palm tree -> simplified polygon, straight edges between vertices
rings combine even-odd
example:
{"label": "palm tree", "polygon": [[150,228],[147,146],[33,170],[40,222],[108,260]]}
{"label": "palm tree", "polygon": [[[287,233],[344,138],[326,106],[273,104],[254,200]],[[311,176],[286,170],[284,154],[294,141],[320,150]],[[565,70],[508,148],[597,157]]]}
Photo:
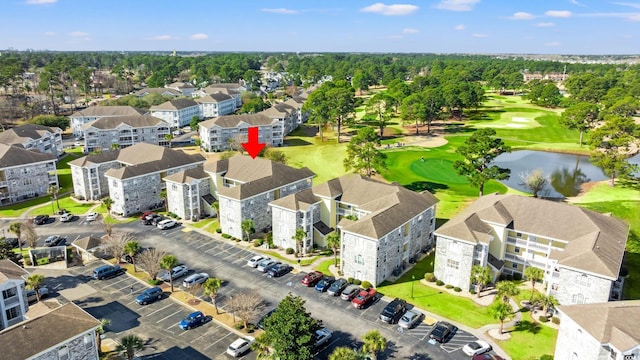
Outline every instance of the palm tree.
{"label": "palm tree", "polygon": [[339,233],[336,231],[334,231],[327,236],[325,242],[326,240],[326,245],[332,249],[333,250],[334,258],[334,266],[338,266],[337,257],[337,252],[341,242]]}
{"label": "palm tree", "polygon": [[546,295],[542,300],[543,308],[543,314],[545,314],[548,312],[549,308],[554,307],[558,305],[558,301],[557,300],[554,296],[550,295]]}
{"label": "palm tree", "polygon": [[477,297],[480,297],[481,292],[488,283],[492,281],[492,276],[491,269],[486,266],[474,265],[471,270],[471,276],[472,282],[478,285],[477,293]]}
{"label": "palm tree", "polygon": [[120,146],[120,144],[116,143],[112,143],[110,146],[110,148],[112,151],[119,150]]}
{"label": "palm tree", "polygon": [[39,291],[41,287],[44,282],[45,278],[43,275],[39,274],[32,274],[27,277],[26,282],[26,287],[35,291],[36,297],[36,299],[39,303],[40,299],[40,293]]}
{"label": "palm tree", "polygon": [[530,303],[533,299],[533,298],[535,290],[535,285],[537,281],[541,281],[543,279],[544,275],[544,271],[541,269],[536,267],[530,266],[525,269],[524,274],[527,279],[531,281],[531,292]]}
{"label": "palm tree", "polygon": [[170,149],[172,145],[171,142],[173,138],[173,134],[169,133],[170,134],[165,134],[164,138],[168,143],[169,145],[169,147]]}
{"label": "palm tree", "polygon": [[58,209],[59,211],[60,207],[58,197],[59,191],[59,187],[56,185],[50,185],[48,189],[47,188],[47,193],[52,196],[52,201],[55,201]]}
{"label": "palm tree", "polygon": [[110,197],[106,197],[102,199],[102,206],[106,209],[107,209],[109,215],[112,208],[113,203],[113,199],[110,198]]}
{"label": "palm tree", "polygon": [[296,241],[296,256],[299,257],[302,255],[303,240],[305,239],[307,234],[306,233],[302,228],[297,228],[295,233],[296,234],[291,237]]}
{"label": "palm tree", "polygon": [[120,343],[117,347],[117,351],[123,352],[126,356],[128,360],[133,360],[135,356],[135,352],[144,349],[144,342],[141,338],[136,335],[128,335],[120,338]]}
{"label": "palm tree", "polygon": [[218,292],[222,285],[222,280],[218,278],[213,277],[206,280],[203,284],[203,291],[205,296],[210,296],[212,303],[214,306],[217,314],[219,314],[216,301]]}
{"label": "palm tree", "polygon": [[178,261],[177,257],[171,254],[166,254],[168,255],[164,255],[160,261],[160,268],[167,270],[169,274],[169,278],[171,287],[171,292],[175,291],[174,290],[173,281],[173,277],[171,271],[172,269],[178,265]]}
{"label": "palm tree", "polygon": [[502,297],[503,303],[508,303],[510,298],[517,295],[520,291],[516,284],[511,281],[501,281],[496,284],[497,296]]}
{"label": "palm tree", "polygon": [[367,353],[371,354],[374,360],[377,358],[377,353],[385,350],[387,342],[387,339],[382,336],[378,330],[371,330],[365,333],[363,337],[363,341],[362,350]]}
{"label": "palm tree", "polygon": [[500,321],[500,328],[499,330],[501,335],[503,333],[503,329],[504,321],[505,320],[510,317],[513,312],[513,310],[510,305],[502,301],[495,301],[489,309],[489,313],[496,319]]}
{"label": "palm tree", "polygon": [[162,199],[163,203],[163,207],[166,209],[164,210],[168,210],[167,207],[167,191],[166,189],[162,189],[159,194],[159,197]]}
{"label": "palm tree", "polygon": [[252,230],[254,227],[254,221],[250,219],[246,219],[241,222],[241,227],[243,232],[244,232],[246,239],[246,241],[250,241],[250,237]]}
{"label": "palm tree", "polygon": [[348,347],[336,347],[333,352],[329,355],[328,359],[331,360],[358,360],[358,355],[357,351]]}
{"label": "palm tree", "polygon": [[110,320],[105,318],[98,320],[100,321],[100,325],[96,328],[96,342],[99,354],[101,353],[101,343],[102,339],[101,335],[105,333],[105,330],[106,326],[110,324]]}
{"label": "palm tree", "polygon": [[8,231],[15,234],[18,240],[19,248],[21,252],[22,250],[22,242],[21,237],[22,223],[18,222],[14,222],[10,224]]}
{"label": "palm tree", "polygon": [[124,251],[131,257],[132,264],[134,268],[134,272],[137,272],[136,266],[136,262],[135,258],[138,253],[141,249],[141,246],[139,242],[134,240],[131,240],[126,243],[124,247]]}

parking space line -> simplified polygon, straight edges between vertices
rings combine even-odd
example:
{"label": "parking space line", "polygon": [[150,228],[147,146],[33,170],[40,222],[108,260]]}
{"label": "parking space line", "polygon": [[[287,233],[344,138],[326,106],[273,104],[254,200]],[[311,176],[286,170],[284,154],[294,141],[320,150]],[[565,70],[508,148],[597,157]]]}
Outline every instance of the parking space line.
{"label": "parking space line", "polygon": [[144,316],[148,316],[147,317],[152,315],[171,306],[175,305],[173,304],[169,304],[164,307],[154,311]]}
{"label": "parking space line", "polygon": [[202,245],[199,245],[194,248],[198,250],[200,249],[209,245],[210,245],[209,243],[205,241]]}
{"label": "parking space line", "polygon": [[173,313],[155,322],[158,323],[159,323],[165,320],[178,314],[179,313]]}
{"label": "parking space line", "polygon": [[231,332],[228,332],[226,335],[218,339],[217,341],[213,342],[204,348],[204,350],[205,350],[216,344],[232,334]]}
{"label": "parking space line", "polygon": [[[129,279],[125,277],[120,280],[113,283],[108,283],[103,287],[107,288],[105,287],[110,287],[120,283],[124,281],[130,280]],[[101,282],[101,284],[104,284],[104,282]]]}

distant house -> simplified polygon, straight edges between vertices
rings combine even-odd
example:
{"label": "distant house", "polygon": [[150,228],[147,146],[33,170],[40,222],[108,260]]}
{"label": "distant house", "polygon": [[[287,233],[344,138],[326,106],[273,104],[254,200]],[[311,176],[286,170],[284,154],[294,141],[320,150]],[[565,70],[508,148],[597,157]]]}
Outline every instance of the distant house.
{"label": "distant house", "polygon": [[0,144],[0,205],[4,205],[47,194],[49,187],[53,185],[59,186],[56,165],[57,157],[49,153],[43,153],[36,151],[27,150],[20,146],[12,145]]}
{"label": "distant house", "polygon": [[232,96],[222,93],[213,93],[194,100],[199,104],[201,108],[201,113],[204,118],[218,117],[220,116],[232,114],[236,111],[236,100]]}
{"label": "distant house", "polygon": [[109,117],[126,116],[143,115],[147,113],[147,111],[129,106],[91,106],[89,107],[74,113],[70,116],[71,128],[73,135],[77,137],[82,136],[82,126],[88,122],[102,118]]}
{"label": "distant house", "polygon": [[[2,298],[0,301],[0,330],[8,328],[21,322],[25,319],[25,314],[29,308],[25,288],[25,277],[30,274],[20,266],[7,259],[0,259],[0,290],[2,294]],[[10,344],[2,341],[1,331],[0,333],[0,343],[5,344]],[[1,358],[6,359],[4,355]]]}
{"label": "distant house", "polygon": [[145,88],[140,90],[139,90],[134,93],[137,97],[143,97],[150,94],[158,94],[163,96],[172,97],[182,96],[181,92],[177,90],[169,88]]}
{"label": "distant house", "polygon": [[57,157],[63,154],[62,135],[62,129],[55,127],[50,127],[34,124],[28,124],[8,129],[0,133],[0,143],[10,145],[19,145],[28,150],[36,150],[45,153],[49,153]]}
{"label": "distant house", "polygon": [[172,89],[178,91],[183,96],[185,96],[190,97],[192,94],[196,89],[197,88],[190,83],[188,82],[174,82],[174,83],[166,85],[165,84],[165,88]]}
{"label": "distant house", "polygon": [[210,184],[212,180],[208,174],[204,172],[202,166],[198,166],[169,175],[162,179],[166,182],[167,200],[167,207],[169,211],[184,219],[195,221],[199,220],[202,216],[211,215],[215,213],[213,206],[214,199],[211,190]]}
{"label": "distant house", "polygon": [[218,93],[222,93],[231,96],[236,102],[236,108],[240,108],[242,105],[242,93],[247,91],[246,87],[240,84],[230,83],[232,84],[213,84],[203,89],[198,90],[192,93],[192,97],[200,97],[212,94]]}
{"label": "distant house", "polygon": [[312,186],[312,178],[316,175],[307,168],[296,169],[283,164],[264,159],[238,155],[225,160],[205,163],[204,169],[211,177],[213,186],[212,193],[219,201],[220,214],[219,219],[222,232],[238,238],[243,238],[241,225],[242,221],[249,219],[253,220],[256,231],[262,231],[269,228],[272,222],[271,209],[268,203]]}
{"label": "distant house", "polygon": [[114,143],[117,148],[125,148],[136,144],[142,142],[163,146],[169,146],[169,141],[164,137],[170,133],[170,125],[163,120],[150,115],[135,115],[133,116],[111,117],[98,119],[83,125],[84,146],[83,153],[90,153],[96,151],[108,151],[114,148]]}
{"label": "distant house", "polygon": [[608,302],[619,279],[619,273],[630,227],[621,220],[578,207],[546,200],[515,195],[490,194],[481,197],[459,214],[436,230],[435,276],[446,283],[467,290],[471,288],[470,273],[473,265],[490,266],[496,279],[500,274],[522,277],[527,267],[536,267],[543,270],[547,294],[552,295],[563,305]]}
{"label": "distant house", "polygon": [[285,136],[283,123],[262,113],[255,114],[243,114],[222,116],[208,120],[202,121],[199,125],[199,132],[201,143],[201,147],[207,151],[222,151],[231,149],[233,145],[239,146],[239,144],[247,141],[249,127],[258,127],[258,138],[259,142],[274,146],[282,146]]}
{"label": "distant house", "polygon": [[622,302],[612,302],[592,304],[561,306],[557,307],[561,321],[556,344],[554,360],[623,360],[640,358],[640,333],[637,325],[640,321],[640,300],[626,300]]}
{"label": "distant house", "polygon": [[340,250],[341,257],[340,270],[346,276],[377,284],[392,276],[394,272],[416,261],[422,250],[433,244],[433,232],[435,228],[435,211],[438,200],[429,192],[417,193],[396,184],[386,184],[354,174],[343,176],[273,201],[269,204],[271,208],[274,244],[283,248],[297,248],[293,237],[297,229],[303,229],[306,234],[301,250],[303,254],[310,252],[314,244],[321,247],[327,246],[325,240],[328,234],[339,228],[341,241]]}
{"label": "distant house", "polygon": [[173,128],[180,128],[189,125],[193,117],[202,118],[199,104],[194,101],[195,100],[184,98],[179,98],[177,99],[171,100],[156,106],[151,106],[150,111],[151,115],[161,119],[168,123]]}
{"label": "distant house", "polygon": [[0,331],[0,343],[4,344],[2,351],[2,360],[46,360],[55,359],[78,360],[99,360],[96,336],[96,329],[101,325],[98,320],[72,302],[70,302],[42,315],[24,322],[10,328]]}
{"label": "distant house", "polygon": [[119,165],[117,160],[120,150],[115,150],[102,153],[92,154],[68,162],[70,166],[75,197],[88,200],[100,200],[109,195],[109,189],[107,181],[104,176],[107,170],[118,167]]}
{"label": "distant house", "polygon": [[278,103],[265,110],[261,111],[260,114],[263,114],[275,120],[280,124],[282,124],[283,130],[283,135],[286,135],[297,128],[299,124],[299,120],[301,117],[299,113],[299,109],[297,107],[293,106],[286,102],[281,102],[283,103]]}

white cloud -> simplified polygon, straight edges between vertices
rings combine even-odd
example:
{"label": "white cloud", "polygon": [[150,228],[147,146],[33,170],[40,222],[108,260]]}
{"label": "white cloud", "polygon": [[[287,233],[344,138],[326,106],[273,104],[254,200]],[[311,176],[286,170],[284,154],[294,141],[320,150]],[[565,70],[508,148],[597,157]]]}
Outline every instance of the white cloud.
{"label": "white cloud", "polygon": [[172,36],[168,35],[159,35],[157,36],[152,37],[149,39],[156,40],[160,40],[164,41],[165,40],[169,40],[173,38]]}
{"label": "white cloud", "polygon": [[465,25],[463,24],[458,24],[460,25],[457,25],[453,28],[456,30],[460,31],[465,30]]}
{"label": "white cloud", "polygon": [[57,2],[57,0],[27,0],[25,3],[27,4],[34,5],[53,4]]}
{"label": "white cloud", "polygon": [[209,36],[207,34],[201,33],[197,33],[189,36],[189,39],[194,40],[203,40],[208,39]]}
{"label": "white cloud", "polygon": [[562,44],[559,42],[556,41],[552,42],[548,42],[544,43],[545,46],[554,47],[560,46]]}
{"label": "white cloud", "polygon": [[631,7],[633,8],[640,9],[640,3],[635,3],[617,2],[613,2],[612,4],[623,6]]}
{"label": "white cloud", "polygon": [[636,21],[640,21],[640,14],[637,14],[629,16],[629,20]]}
{"label": "white cloud", "polygon": [[85,32],[79,31],[73,31],[75,32],[70,32],[68,35],[72,37],[87,37],[89,34]]}
{"label": "white cloud", "polygon": [[369,6],[360,9],[361,12],[368,12],[382,14],[380,15],[397,16],[408,15],[416,12],[419,8],[418,6],[407,4],[396,4],[388,5],[381,3],[376,3]]}
{"label": "white cloud", "polygon": [[471,11],[476,4],[480,2],[480,0],[441,0],[441,2],[434,6],[438,9],[454,11]]}
{"label": "white cloud", "polygon": [[290,9],[282,8],[263,8],[259,10],[263,12],[282,14],[291,15],[298,14],[299,12],[300,11]]}
{"label": "white cloud", "polygon": [[486,34],[475,33],[471,35],[472,37],[477,38],[486,38],[490,36],[487,34]]}
{"label": "white cloud", "polygon": [[585,5],[576,0],[569,0],[572,4],[580,6],[585,6]]}
{"label": "white cloud", "polygon": [[419,31],[418,29],[408,28],[404,28],[403,31],[403,33],[408,34],[414,33],[418,33]]}
{"label": "white cloud", "polygon": [[55,36],[56,34],[57,33],[50,31],[48,31],[43,34],[46,36]]}
{"label": "white cloud", "polygon": [[535,18],[535,17],[533,14],[525,12],[515,12],[510,18],[510,19],[515,20],[529,20]]}
{"label": "white cloud", "polygon": [[542,23],[538,23],[534,26],[541,27],[554,27],[555,25],[555,23],[551,22],[540,22]]}
{"label": "white cloud", "polygon": [[550,10],[544,13],[544,14],[550,17],[567,18],[572,16],[572,12],[571,11],[563,10]]}

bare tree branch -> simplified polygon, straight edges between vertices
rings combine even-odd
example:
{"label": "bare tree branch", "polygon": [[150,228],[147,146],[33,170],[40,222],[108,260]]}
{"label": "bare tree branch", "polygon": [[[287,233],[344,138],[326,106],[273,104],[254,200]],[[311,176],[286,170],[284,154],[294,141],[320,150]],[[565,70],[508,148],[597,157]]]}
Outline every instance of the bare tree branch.
{"label": "bare tree branch", "polygon": [[124,247],[127,242],[133,240],[133,237],[128,235],[128,233],[121,234],[117,234],[112,236],[106,236],[102,238],[107,246],[107,252],[113,256],[117,260],[115,261],[119,263],[124,253]]}
{"label": "bare tree branch", "polygon": [[549,175],[544,174],[543,169],[536,169],[532,171],[526,171],[520,174],[520,179],[525,187],[531,190],[533,197],[538,197],[538,194],[543,191],[548,183],[550,183],[550,179]]}
{"label": "bare tree branch", "polygon": [[104,231],[107,235],[107,236],[111,237],[113,230],[113,224],[108,222],[107,223],[106,217],[101,217],[101,225]]}
{"label": "bare tree branch", "polygon": [[158,272],[161,270],[160,266],[160,262],[162,258],[166,253],[163,251],[154,248],[150,248],[143,251],[138,255],[138,262],[143,268],[152,278],[154,280],[156,280]]}
{"label": "bare tree branch", "polygon": [[27,220],[22,223],[21,229],[20,227],[21,235],[22,237],[31,248],[36,248],[37,244],[37,239],[38,237],[36,233],[34,224],[32,220]]}
{"label": "bare tree branch", "polygon": [[263,299],[257,291],[253,290],[244,290],[230,297],[228,303],[232,311],[242,320],[245,327],[247,327],[249,320],[259,314],[264,304]]}

